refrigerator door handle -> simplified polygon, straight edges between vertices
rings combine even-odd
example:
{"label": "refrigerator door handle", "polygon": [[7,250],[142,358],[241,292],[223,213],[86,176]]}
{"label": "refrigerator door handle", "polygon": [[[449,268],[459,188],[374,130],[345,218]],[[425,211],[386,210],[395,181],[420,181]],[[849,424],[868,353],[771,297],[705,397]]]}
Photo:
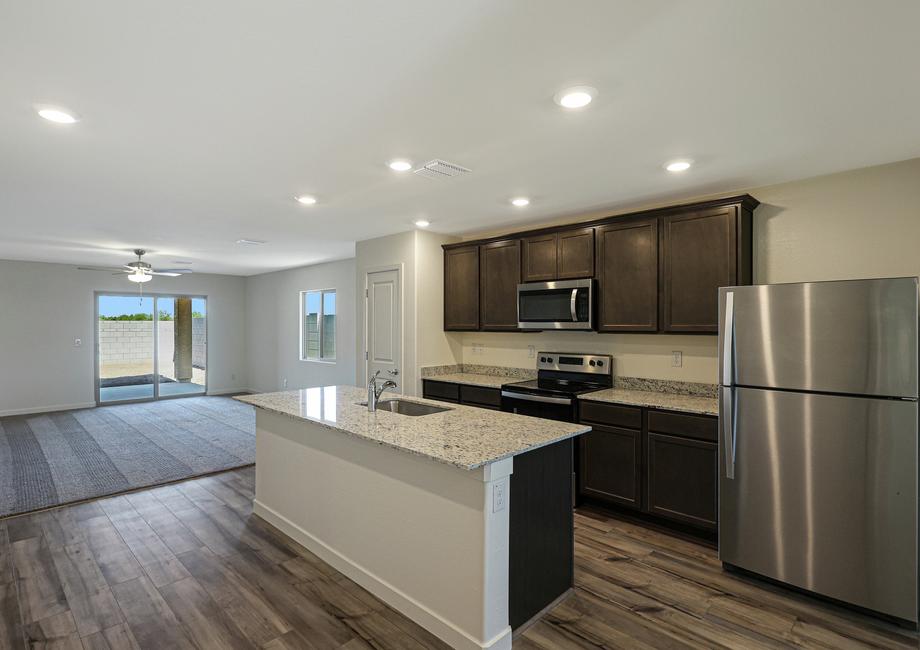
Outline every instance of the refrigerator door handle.
{"label": "refrigerator door handle", "polygon": [[721,399],[720,410],[720,426],[722,435],[725,464],[725,478],[733,481],[735,477],[736,443],[737,445],[734,407],[734,387],[722,387],[720,395]]}
{"label": "refrigerator door handle", "polygon": [[725,301],[724,320],[722,334],[722,385],[729,386],[734,384],[734,363],[733,359],[734,351],[734,292],[729,291],[725,293]]}

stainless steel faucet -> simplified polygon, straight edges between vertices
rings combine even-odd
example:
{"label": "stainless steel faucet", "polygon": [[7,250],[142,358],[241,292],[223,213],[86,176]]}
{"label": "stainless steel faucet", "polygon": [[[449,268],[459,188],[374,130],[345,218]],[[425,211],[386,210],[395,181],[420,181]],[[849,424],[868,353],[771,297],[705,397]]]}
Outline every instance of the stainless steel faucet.
{"label": "stainless steel faucet", "polygon": [[377,370],[368,382],[368,389],[367,406],[369,412],[375,412],[380,396],[387,388],[396,388],[397,384],[389,379],[385,381],[379,386],[377,384],[377,379],[381,371]]}

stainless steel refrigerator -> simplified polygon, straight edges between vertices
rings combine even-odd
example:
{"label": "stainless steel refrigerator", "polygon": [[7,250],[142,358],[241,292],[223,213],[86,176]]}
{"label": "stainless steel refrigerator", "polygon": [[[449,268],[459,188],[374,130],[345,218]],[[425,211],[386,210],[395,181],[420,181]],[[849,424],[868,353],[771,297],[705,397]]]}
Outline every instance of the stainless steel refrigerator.
{"label": "stainless steel refrigerator", "polygon": [[721,562],[838,600],[916,624],[918,616],[918,278],[883,279],[720,288],[719,370],[720,400],[719,554]]}

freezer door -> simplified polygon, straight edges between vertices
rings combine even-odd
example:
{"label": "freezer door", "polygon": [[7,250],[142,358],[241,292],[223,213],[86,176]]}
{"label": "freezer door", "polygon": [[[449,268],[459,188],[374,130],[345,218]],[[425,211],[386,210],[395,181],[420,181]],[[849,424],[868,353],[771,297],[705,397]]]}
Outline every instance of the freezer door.
{"label": "freezer door", "polygon": [[[719,553],[723,562],[846,602],[914,622],[918,616],[918,513],[917,444],[918,406],[916,402],[847,397],[740,388],[722,388],[733,397],[723,396],[723,439],[720,448],[720,502]],[[725,436],[734,430],[734,446],[726,444]],[[734,478],[726,477],[734,455]]]}
{"label": "freezer door", "polygon": [[918,278],[826,282],[720,288],[720,384],[862,395],[916,398],[918,393]]}

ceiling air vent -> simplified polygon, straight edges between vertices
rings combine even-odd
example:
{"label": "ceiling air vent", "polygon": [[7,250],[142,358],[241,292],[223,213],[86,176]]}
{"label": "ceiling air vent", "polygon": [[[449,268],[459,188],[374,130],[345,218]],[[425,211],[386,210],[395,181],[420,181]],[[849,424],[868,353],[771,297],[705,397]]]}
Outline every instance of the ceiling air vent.
{"label": "ceiling air vent", "polygon": [[472,171],[457,164],[438,159],[435,159],[428,162],[415,170],[414,173],[423,177],[431,179],[445,179],[462,175]]}

